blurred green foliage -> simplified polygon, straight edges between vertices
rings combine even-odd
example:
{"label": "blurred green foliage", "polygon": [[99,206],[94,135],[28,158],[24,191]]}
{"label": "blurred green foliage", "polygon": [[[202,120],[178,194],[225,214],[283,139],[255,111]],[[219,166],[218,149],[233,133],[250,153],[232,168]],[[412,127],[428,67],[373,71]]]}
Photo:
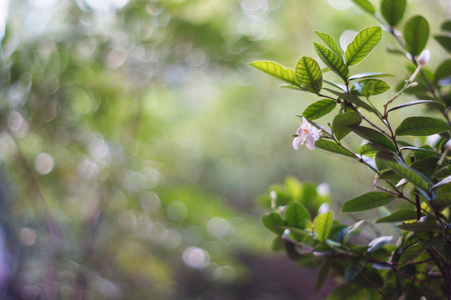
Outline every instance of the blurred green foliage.
{"label": "blurred green foliage", "polygon": [[[261,211],[255,200],[270,182],[280,181],[288,174],[320,181],[330,181],[335,197],[348,196],[365,189],[360,170],[342,170],[343,178],[336,180],[329,156],[319,153],[300,154],[292,151],[290,135],[298,125],[296,118],[286,118],[296,111],[301,112],[310,102],[291,91],[274,91],[271,81],[249,69],[246,63],[263,57],[291,63],[301,51],[314,51],[304,42],[313,39],[312,23],[319,31],[332,27],[334,36],[370,22],[358,9],[344,6],[352,18],[331,6],[345,1],[219,0],[119,0],[115,1],[75,0],[9,0],[6,33],[1,42],[0,89],[0,156],[2,174],[0,256],[4,266],[0,273],[1,297],[5,299],[271,299],[300,299],[302,292],[284,287],[274,274],[283,269],[283,262],[276,262],[279,268],[268,268],[268,277],[257,266],[267,266],[268,233],[264,231],[258,221]],[[440,12],[425,9],[428,1],[419,1],[415,7],[432,15]],[[352,188],[342,184],[348,178],[357,180]],[[268,278],[275,282],[268,287]]]}

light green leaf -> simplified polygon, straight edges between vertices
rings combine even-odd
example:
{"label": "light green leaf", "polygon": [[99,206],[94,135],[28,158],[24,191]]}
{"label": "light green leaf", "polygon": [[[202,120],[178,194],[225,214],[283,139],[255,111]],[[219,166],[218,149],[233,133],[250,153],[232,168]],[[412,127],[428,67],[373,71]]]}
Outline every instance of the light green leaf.
{"label": "light green leaf", "polygon": [[283,233],[284,231],[284,223],[279,213],[273,212],[269,212],[271,213],[264,214],[261,219],[262,222],[265,227],[269,230],[279,235]]}
{"label": "light green leaf", "polygon": [[317,235],[317,239],[321,242],[325,241],[327,239],[331,229],[333,221],[333,213],[334,212],[330,211],[329,212],[321,214],[316,217],[313,222],[314,227],[314,231]]}
{"label": "light green leaf", "polygon": [[393,195],[383,192],[369,192],[348,200],[344,203],[342,208],[342,212],[358,212],[368,210],[382,206],[383,206],[393,201],[395,197]]}
{"label": "light green leaf", "polygon": [[372,15],[374,15],[375,11],[375,9],[373,5],[367,0],[351,0],[363,10],[368,13]]}
{"label": "light green leaf", "polygon": [[383,93],[391,89],[391,86],[387,83],[381,80],[375,79],[366,79],[368,80],[363,80],[358,82],[364,86],[361,89],[361,94],[368,98],[371,96],[378,95]]}
{"label": "light green leaf", "polygon": [[450,129],[449,125],[445,121],[438,119],[427,117],[410,117],[403,120],[403,121],[396,130],[396,135],[401,135],[401,136],[405,135],[418,136],[428,136],[434,134],[440,133],[446,131]]}
{"label": "light green leaf", "polygon": [[346,244],[351,238],[353,234],[361,225],[365,223],[365,222],[366,221],[362,220],[348,227],[347,233],[346,234],[343,240],[343,244]]}
{"label": "light green leaf", "polygon": [[308,91],[318,94],[322,87],[322,74],[321,69],[318,64],[314,59],[303,56],[298,62],[295,71],[295,75],[297,80],[302,87]]}
{"label": "light green leaf", "polygon": [[[347,93],[347,89],[346,85],[338,83],[333,82],[326,80],[322,80],[326,83],[337,88],[343,92]],[[327,88],[326,90],[328,90]]]}
{"label": "light green leaf", "polygon": [[374,144],[382,146],[389,150],[396,151],[396,148],[392,141],[386,136],[383,134],[373,129],[361,126],[351,126],[348,128],[364,139]]}
{"label": "light green leaf", "polygon": [[404,30],[403,31],[406,48],[409,53],[413,56],[417,56],[422,52],[426,45],[428,40],[429,34],[429,25],[427,21],[424,17],[418,15],[411,18],[407,22],[404,26]]}
{"label": "light green leaf", "polygon": [[399,210],[387,216],[380,218],[375,222],[378,223],[391,223],[402,222],[404,221],[417,219],[417,212],[414,210],[406,209],[402,209],[404,210]]}
{"label": "light green leaf", "polygon": [[310,120],[315,120],[331,112],[336,106],[336,102],[332,100],[326,99],[325,99],[313,103],[310,105],[303,111],[302,116]]}
{"label": "light green leaf", "polygon": [[347,65],[349,66],[357,64],[365,58],[373,49],[379,42],[382,36],[382,29],[377,26],[373,26],[364,29],[358,33],[351,43],[347,46],[345,54],[345,60]]}
{"label": "light green leaf", "polygon": [[301,228],[305,228],[305,224],[308,219],[309,221],[309,217],[308,213],[303,206],[297,203],[293,203],[288,206],[288,207],[285,212],[285,219],[287,226],[292,226]]}
{"label": "light green leaf", "polygon": [[407,1],[405,0],[382,0],[380,8],[383,17],[391,27],[393,27],[399,23],[403,16],[406,8]]}
{"label": "light green leaf", "polygon": [[451,54],[451,37],[446,35],[434,35],[434,38],[447,52]]}
{"label": "light green leaf", "polygon": [[387,113],[392,111],[406,107],[422,104],[435,104],[440,106],[444,106],[442,102],[435,100],[417,100],[419,101],[414,101],[402,104],[394,107],[388,110],[387,109]]}
{"label": "light green leaf", "polygon": [[335,153],[354,158],[355,157],[354,153],[353,153],[339,145],[338,145],[334,142],[329,141],[324,139],[319,139],[315,144],[316,147],[327,151]]}
{"label": "light green leaf", "polygon": [[402,268],[403,267],[409,263],[413,261],[419,257],[429,248],[440,242],[441,238],[436,238],[434,239],[421,241],[412,245],[403,252],[399,260],[398,265],[398,269]]}
{"label": "light green leaf", "polygon": [[329,68],[346,82],[349,76],[349,70],[348,68],[344,63],[335,53],[324,46],[320,44],[316,43],[313,43],[316,52],[320,58]]}
{"label": "light green leaf", "polygon": [[342,53],[340,48],[334,39],[329,34],[317,31],[314,31],[329,47],[337,56],[343,60],[343,53]]}
{"label": "light green leaf", "polygon": [[370,78],[383,77],[395,77],[395,75],[387,73],[379,73],[368,72],[364,73],[361,73],[350,76],[349,79],[350,81],[353,80]]}
{"label": "light green leaf", "polygon": [[424,177],[424,176],[408,166],[398,158],[392,154],[385,152],[380,152],[376,154],[376,163],[379,169],[383,169],[387,168],[392,170],[403,178],[405,178],[413,184],[418,187],[426,191],[428,190],[428,179]]}
{"label": "light green leaf", "polygon": [[339,140],[343,139],[346,135],[350,133],[351,129],[350,130],[349,126],[357,125],[361,123],[362,119],[361,115],[355,112],[348,112],[346,113],[342,113],[335,116],[332,123],[332,129],[333,133],[338,140]]}
{"label": "light green leaf", "polygon": [[249,64],[255,68],[275,77],[292,85],[299,85],[299,84],[295,76],[295,74],[293,70],[286,68],[279,64],[274,62],[268,61],[257,61]]}

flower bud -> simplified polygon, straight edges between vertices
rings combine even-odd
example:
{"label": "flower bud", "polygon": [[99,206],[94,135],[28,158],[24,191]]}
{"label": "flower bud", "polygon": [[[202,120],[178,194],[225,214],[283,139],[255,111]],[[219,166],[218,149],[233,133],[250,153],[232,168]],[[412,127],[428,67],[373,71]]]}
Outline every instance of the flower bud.
{"label": "flower bud", "polygon": [[422,66],[426,65],[428,63],[430,56],[430,51],[428,50],[424,50],[420,55],[418,59],[418,64]]}

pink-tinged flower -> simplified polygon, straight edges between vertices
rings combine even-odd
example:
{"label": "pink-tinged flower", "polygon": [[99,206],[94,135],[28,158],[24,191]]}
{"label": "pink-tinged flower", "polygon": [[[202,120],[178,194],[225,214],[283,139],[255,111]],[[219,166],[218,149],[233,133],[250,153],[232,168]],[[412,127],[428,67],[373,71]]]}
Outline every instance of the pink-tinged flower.
{"label": "pink-tinged flower", "polygon": [[314,127],[303,117],[302,118],[302,123],[300,127],[298,128],[297,133],[298,136],[294,139],[292,144],[294,149],[297,150],[301,145],[305,143],[306,144],[308,149],[313,150],[315,149],[315,143],[319,138],[319,131]]}
{"label": "pink-tinged flower", "polygon": [[422,66],[426,65],[428,63],[430,56],[430,51],[428,50],[424,50],[420,55],[418,59],[418,64]]}

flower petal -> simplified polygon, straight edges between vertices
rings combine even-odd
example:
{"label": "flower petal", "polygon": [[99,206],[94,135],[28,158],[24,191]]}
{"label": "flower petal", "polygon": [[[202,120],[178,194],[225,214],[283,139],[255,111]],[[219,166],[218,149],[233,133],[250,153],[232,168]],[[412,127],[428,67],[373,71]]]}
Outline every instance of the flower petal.
{"label": "flower petal", "polygon": [[292,145],[295,150],[298,150],[301,145],[305,142],[306,136],[304,135],[300,135],[294,139]]}
{"label": "flower petal", "polygon": [[315,138],[313,136],[309,134],[306,138],[306,144],[308,149],[313,150],[315,149]]}

